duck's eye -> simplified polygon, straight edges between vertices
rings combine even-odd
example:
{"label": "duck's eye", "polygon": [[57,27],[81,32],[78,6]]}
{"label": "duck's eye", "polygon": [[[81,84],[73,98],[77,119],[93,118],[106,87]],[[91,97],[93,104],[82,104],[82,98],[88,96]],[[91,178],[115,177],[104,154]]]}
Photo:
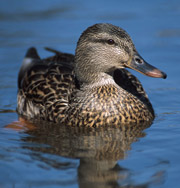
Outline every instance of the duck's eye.
{"label": "duck's eye", "polygon": [[108,39],[107,42],[110,46],[111,45],[115,44],[115,43],[113,39]]}

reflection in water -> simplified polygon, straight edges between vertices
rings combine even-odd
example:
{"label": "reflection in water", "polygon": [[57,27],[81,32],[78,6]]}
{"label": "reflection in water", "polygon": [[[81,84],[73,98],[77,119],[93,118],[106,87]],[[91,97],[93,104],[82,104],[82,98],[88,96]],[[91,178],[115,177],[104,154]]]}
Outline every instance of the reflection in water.
{"label": "reflection in water", "polygon": [[[22,140],[27,143],[32,143],[29,145],[24,145],[23,143],[23,148],[29,149],[36,152],[32,152],[32,157],[56,168],[60,168],[61,165],[55,160],[52,163],[52,158],[49,160],[42,155],[42,153],[48,153],[63,156],[63,157],[76,158],[80,159],[80,164],[78,168],[78,179],[79,187],[99,187],[119,187],[127,185],[133,187],[135,187],[131,181],[130,183],[130,177],[131,175],[128,169],[123,169],[118,165],[117,161],[126,157],[126,153],[131,147],[131,143],[137,141],[139,137],[143,137],[146,135],[142,131],[150,125],[144,124],[139,125],[141,126],[126,125],[119,127],[88,128],[82,127],[75,127],[59,126],[48,123],[43,122],[31,124],[27,122],[23,124],[27,127],[31,127],[26,130],[29,136],[24,137]],[[37,156],[37,152],[40,152],[41,154]],[[144,185],[140,187],[147,187]]]}

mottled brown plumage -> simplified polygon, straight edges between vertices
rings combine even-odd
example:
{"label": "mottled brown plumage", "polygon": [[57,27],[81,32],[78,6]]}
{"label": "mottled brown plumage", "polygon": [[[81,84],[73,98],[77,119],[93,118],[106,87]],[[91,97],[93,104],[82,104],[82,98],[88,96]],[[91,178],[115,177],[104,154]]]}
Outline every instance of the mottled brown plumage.
{"label": "mottled brown plumage", "polygon": [[154,67],[146,63],[137,52],[128,34],[120,28],[109,24],[96,24],[84,31],[79,40],[77,46],[75,56],[49,49],[47,49],[57,54],[55,56],[45,59],[40,59],[34,48],[29,49],[24,60],[23,64],[19,73],[18,84],[19,88],[18,95],[18,105],[17,110],[19,114],[29,119],[40,119],[54,122],[61,124],[80,126],[100,126],[109,125],[107,126],[119,125],[123,123],[130,123],[134,122],[138,124],[143,121],[151,122],[154,118],[154,112],[151,104],[139,80],[124,68],[129,67],[149,76],[156,77],[161,77],[166,78],[165,74]]}

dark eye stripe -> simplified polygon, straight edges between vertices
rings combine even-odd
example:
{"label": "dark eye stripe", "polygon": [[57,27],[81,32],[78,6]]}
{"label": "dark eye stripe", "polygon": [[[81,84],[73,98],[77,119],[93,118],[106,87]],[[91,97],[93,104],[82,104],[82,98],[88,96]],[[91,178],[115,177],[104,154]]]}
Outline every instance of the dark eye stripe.
{"label": "dark eye stripe", "polygon": [[117,43],[114,43],[116,42],[112,39],[94,39],[93,42],[98,43],[105,43],[111,45],[117,45]]}

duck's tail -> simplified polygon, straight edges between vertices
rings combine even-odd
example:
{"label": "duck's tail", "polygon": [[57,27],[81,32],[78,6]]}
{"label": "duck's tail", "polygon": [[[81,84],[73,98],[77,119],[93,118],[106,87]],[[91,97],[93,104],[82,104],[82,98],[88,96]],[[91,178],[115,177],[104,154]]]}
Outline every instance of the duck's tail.
{"label": "duck's tail", "polygon": [[19,72],[18,77],[18,86],[19,90],[21,88],[21,84],[25,74],[30,68],[31,67],[32,67],[34,63],[36,63],[40,61],[40,58],[38,54],[36,49],[33,47],[32,47],[28,49],[22,63],[22,65]]}

